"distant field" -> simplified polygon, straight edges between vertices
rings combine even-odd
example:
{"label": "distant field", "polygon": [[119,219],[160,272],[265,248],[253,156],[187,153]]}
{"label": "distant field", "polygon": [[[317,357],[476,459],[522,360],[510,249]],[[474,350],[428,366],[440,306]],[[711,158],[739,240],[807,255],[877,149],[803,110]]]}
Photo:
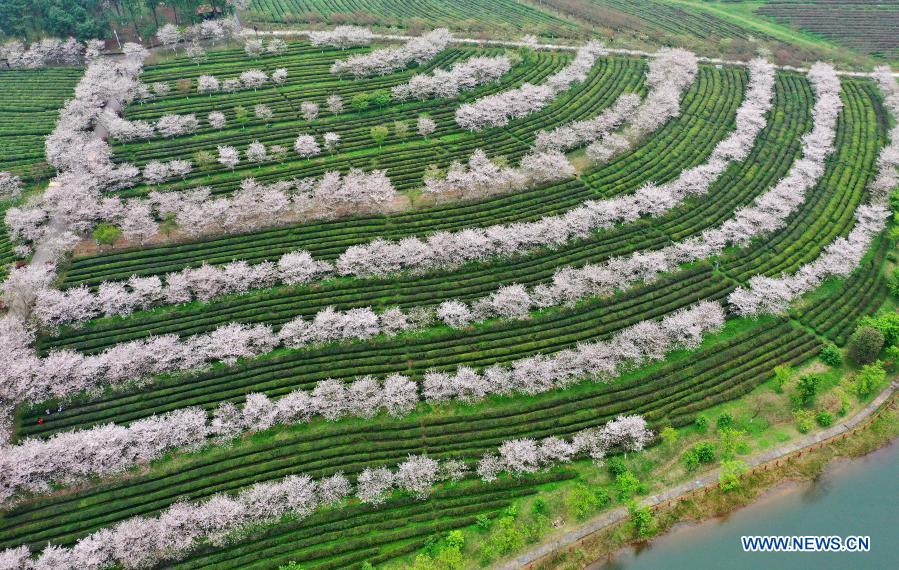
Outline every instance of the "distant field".
{"label": "distant field", "polygon": [[83,72],[80,68],[54,68],[37,70],[0,70],[0,148],[4,149],[0,155],[0,170],[9,170],[29,180],[47,177],[52,171],[44,161],[44,150],[43,139],[52,130],[57,118],[57,111],[67,98],[71,97],[75,85]]}
{"label": "distant field", "polygon": [[443,0],[255,0],[250,9],[251,20],[258,22],[303,22],[314,21],[336,23],[349,23],[387,25],[396,25],[401,27],[446,25],[454,29],[472,31],[505,29],[549,33],[575,30],[575,25],[524,3],[513,0],[461,0],[450,2]]}
{"label": "distant field", "polygon": [[850,48],[873,55],[888,58],[899,57],[899,3],[894,0],[880,1],[850,0],[772,0],[757,10],[758,14],[770,17],[777,21],[821,36]]}

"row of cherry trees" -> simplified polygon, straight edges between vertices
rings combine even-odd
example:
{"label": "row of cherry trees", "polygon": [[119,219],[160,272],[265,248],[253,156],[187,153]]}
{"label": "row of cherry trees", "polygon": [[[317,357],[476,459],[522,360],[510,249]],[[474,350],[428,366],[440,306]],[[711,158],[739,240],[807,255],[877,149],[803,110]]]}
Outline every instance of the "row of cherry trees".
{"label": "row of cherry trees", "polygon": [[[899,185],[899,126],[894,126],[889,135],[890,143],[882,148],[878,158],[878,173],[868,184],[869,202],[858,207],[855,212],[856,224],[846,237],[839,237],[826,247],[820,256],[791,275],[784,274],[779,277],[755,276],[750,280],[748,289],[741,287],[732,292],[728,300],[739,314],[750,316],[772,313],[776,314],[785,313],[793,300],[817,287],[828,277],[848,277],[858,266],[875,237],[885,228],[889,213],[887,205],[889,192]],[[885,105],[892,116],[899,117],[899,86],[888,68],[879,68],[875,75],[884,98]]]}
{"label": "row of cherry trees", "polygon": [[83,44],[71,37],[65,40],[53,38],[46,38],[27,46],[18,40],[11,40],[0,45],[0,60],[5,61],[10,68],[37,68],[49,66],[68,65],[80,65],[84,63],[89,63],[97,59],[104,47],[104,42],[100,40],[89,40]]}
{"label": "row of cherry trees", "polygon": [[[424,240],[412,236],[396,242],[377,239],[367,244],[349,247],[336,261],[337,271],[345,275],[383,275],[405,270],[422,271],[438,268],[451,268],[470,261],[484,260],[491,256],[518,254],[535,247],[559,245],[573,239],[586,237],[597,229],[610,227],[617,222],[632,221],[645,214],[658,215],[672,208],[688,196],[704,194],[712,182],[720,176],[731,161],[747,157],[755,139],[765,124],[765,116],[772,104],[774,68],[763,61],[757,60],[752,63],[750,85],[737,114],[735,131],[716,146],[708,162],[683,172],[676,181],[660,186],[648,184],[633,194],[596,202],[591,201],[564,214],[545,217],[533,222],[489,226],[485,228],[471,228],[456,232],[436,232]],[[438,183],[445,185],[455,180],[468,182],[457,186],[471,191],[475,195],[485,195],[483,187],[491,187],[491,181],[507,182],[497,168],[491,169],[485,165],[473,170],[451,168],[452,177]],[[557,150],[542,155],[559,157],[546,162],[548,170],[553,163],[561,173],[568,161]]]}
{"label": "row of cherry trees", "polygon": [[421,65],[431,60],[439,53],[446,49],[452,39],[452,34],[446,29],[440,28],[424,34],[420,37],[410,39],[403,46],[379,49],[366,54],[356,55],[344,60],[335,61],[331,68],[331,73],[337,75],[349,74],[357,78],[378,75],[385,75],[392,72],[403,69],[414,62]]}
{"label": "row of cherry trees", "polygon": [[510,59],[504,55],[494,57],[474,57],[454,64],[449,70],[437,69],[430,74],[416,74],[406,83],[392,87],[393,98],[400,101],[413,99],[422,100],[433,98],[457,98],[460,92],[488,83],[497,81],[511,69],[512,64]]}
{"label": "row of cherry trees", "polygon": [[357,47],[371,44],[374,40],[374,36],[369,28],[356,26],[337,26],[331,30],[317,31],[309,31],[307,34],[311,44],[318,47],[325,46],[335,47],[341,49],[347,49],[353,47]]}
{"label": "row of cherry trees", "polygon": [[668,120],[680,114],[680,100],[683,93],[694,81],[698,71],[698,61],[694,53],[678,48],[664,48],[655,54],[654,58],[650,60],[645,82],[648,92],[647,96],[631,117],[623,133],[608,133],[593,142],[587,149],[587,156],[596,161],[607,161],[613,156],[629,149],[639,140],[660,127]]}
{"label": "row of cherry trees", "polygon": [[[45,492],[51,482],[70,483],[91,476],[115,473],[181,447],[196,447],[210,438],[230,438],[242,433],[264,430],[276,424],[286,425],[307,422],[317,417],[332,421],[348,416],[370,418],[383,411],[396,418],[410,413],[422,398],[432,404],[453,401],[475,403],[489,395],[536,394],[566,387],[585,378],[608,383],[624,370],[664,358],[665,354],[678,348],[695,349],[703,337],[720,329],[725,317],[719,303],[702,302],[657,320],[643,321],[616,333],[610,340],[587,343],[549,356],[535,355],[504,365],[493,365],[480,372],[462,365],[453,373],[432,371],[425,374],[420,397],[416,382],[397,373],[380,380],[368,375],[347,383],[331,379],[320,381],[312,391],[298,389],[275,401],[262,394],[250,394],[241,408],[227,401],[219,405],[208,422],[204,411],[186,409],[134,423],[128,429],[110,425],[56,435],[48,441],[28,441],[5,450],[0,466],[0,503],[22,491]],[[231,355],[251,356],[253,348],[269,349],[279,342],[289,347],[327,340],[343,333],[347,338],[368,338],[380,328],[391,334],[412,326],[401,313],[379,317],[363,308],[340,313],[330,310],[326,318],[317,317],[307,328],[323,333],[321,337],[300,339],[295,326],[288,322],[276,339],[271,330],[230,325],[224,329],[236,328],[270,337],[264,345],[250,346],[246,338],[239,347],[233,346],[234,334],[212,333],[207,343],[189,343],[191,350],[202,346],[207,354],[215,342],[231,342]],[[159,356],[168,363],[177,363],[171,351],[178,346],[174,335],[165,341],[152,340],[145,343],[128,343],[132,352],[142,346],[167,352]],[[68,362],[60,362],[57,352],[44,359],[48,366],[76,365],[77,355],[70,353]],[[74,389],[101,387],[93,378],[85,378]],[[13,355],[21,358],[22,346],[6,346]],[[60,384],[50,388],[57,395],[64,395]],[[98,372],[100,368],[89,365],[90,371]],[[109,445],[96,446],[105,439]],[[1,326],[14,324],[8,319]],[[28,335],[27,328],[17,334]],[[71,377],[56,380],[71,382]]]}
{"label": "row of cherry trees", "polygon": [[[163,561],[180,559],[203,541],[218,546],[230,534],[250,525],[273,524],[288,513],[294,520],[306,518],[320,508],[342,508],[353,495],[360,503],[382,505],[396,491],[407,493],[419,500],[427,500],[437,483],[459,481],[465,477],[468,466],[461,460],[438,461],[423,455],[411,455],[393,469],[382,467],[364,469],[357,477],[355,487],[342,472],[316,481],[307,475],[291,475],[278,480],[253,484],[234,495],[218,494],[201,502],[179,502],[165,509],[156,517],[134,517],[80,539],[71,547],[48,545],[35,560],[26,545],[0,552],[0,568],[21,569],[77,568],[95,570],[116,566],[127,568],[150,568]],[[640,451],[654,437],[641,416],[620,416],[603,426],[578,432],[570,441],[552,436],[541,440],[522,439],[503,442],[496,453],[487,453],[477,461],[477,473],[485,481],[493,481],[503,472],[518,476],[572,461],[579,456],[588,456],[599,462],[612,449]]]}
{"label": "row of cherry trees", "polygon": [[634,93],[624,93],[616,99],[614,104],[597,116],[587,120],[577,121],[558,127],[550,131],[538,131],[535,142],[536,148],[546,150],[553,149],[561,151],[567,151],[590,143],[612,131],[630,117],[640,104],[641,100],[640,96]]}
{"label": "row of cherry trees", "polygon": [[471,103],[462,104],[456,111],[455,120],[460,127],[474,131],[505,125],[512,119],[520,118],[542,109],[561,93],[567,90],[575,83],[585,81],[597,58],[608,53],[601,42],[591,41],[580,48],[572,62],[560,71],[548,78],[545,83],[536,86],[525,82],[520,87],[480,98]]}

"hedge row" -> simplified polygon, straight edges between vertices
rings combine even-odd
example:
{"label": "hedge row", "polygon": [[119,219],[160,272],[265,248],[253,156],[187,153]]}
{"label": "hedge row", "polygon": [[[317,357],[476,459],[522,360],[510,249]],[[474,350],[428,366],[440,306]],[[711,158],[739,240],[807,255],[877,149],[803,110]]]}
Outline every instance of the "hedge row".
{"label": "hedge row", "polygon": [[435,305],[449,298],[471,299],[486,295],[500,286],[515,282],[530,286],[549,281],[558,266],[600,262],[642,249],[663,247],[672,239],[682,239],[729,218],[736,208],[747,204],[786,172],[799,147],[799,138],[809,123],[807,85],[796,76],[786,76],[778,84],[778,102],[784,103],[780,111],[772,114],[771,121],[748,158],[728,169],[708,195],[653,221],[631,224],[569,246],[546,250],[527,257],[473,265],[451,272],[438,272],[424,276],[405,276],[391,279],[337,280],[310,287],[284,287],[227,298],[206,304],[167,308],[123,319],[105,319],[77,330],[65,331],[53,338],[40,340],[40,348],[63,347],[86,351],[96,351],[112,344],[153,334],[175,333],[183,335],[200,333],[229,322],[264,322],[278,325],[299,315],[309,317],[328,305],[342,310],[372,305],[382,307],[396,305],[406,308],[418,305]]}
{"label": "hedge row", "polygon": [[[637,154],[625,156],[600,169],[607,176],[617,172],[619,177],[609,178],[596,190],[585,187],[577,181],[471,203],[459,203],[389,216],[376,216],[298,225],[195,242],[108,253],[73,260],[65,277],[65,285],[84,283],[95,285],[104,280],[126,278],[133,273],[145,275],[163,273],[206,262],[224,263],[236,258],[256,262],[297,249],[306,249],[319,258],[333,259],[349,246],[381,236],[391,239],[437,231],[537,219],[542,216],[566,211],[588,199],[636,188],[650,179],[660,183],[675,178],[682,168],[700,163],[714,144],[729,128],[724,123],[738,104],[739,93],[735,84],[722,92],[725,85],[700,80],[688,95],[684,116],[671,122],[645,144]],[[718,109],[712,116],[714,122],[700,116],[701,109]],[[714,69],[702,75],[710,79],[720,75]]]}
{"label": "hedge row", "polygon": [[662,425],[690,405],[708,406],[718,402],[723,391],[754,386],[770,376],[772,368],[781,363],[801,363],[816,352],[820,344],[813,336],[786,323],[770,320],[753,324],[748,330],[708,344],[703,349],[641,372],[613,385],[588,382],[567,390],[525,398],[495,398],[483,406],[457,407],[454,414],[425,414],[415,418],[396,420],[384,418],[309,425],[278,430],[277,438],[254,436],[229,449],[219,448],[172,463],[165,463],[145,474],[118,481],[107,481],[70,494],[42,498],[9,511],[2,519],[2,534],[11,542],[68,541],[78,535],[129,516],[153,512],[178,499],[195,499],[301,471],[320,476],[342,470],[351,475],[368,465],[393,463],[411,453],[427,453],[432,456],[470,458],[498,445],[503,439],[567,434],[599,424],[620,413],[643,413],[656,425]]}

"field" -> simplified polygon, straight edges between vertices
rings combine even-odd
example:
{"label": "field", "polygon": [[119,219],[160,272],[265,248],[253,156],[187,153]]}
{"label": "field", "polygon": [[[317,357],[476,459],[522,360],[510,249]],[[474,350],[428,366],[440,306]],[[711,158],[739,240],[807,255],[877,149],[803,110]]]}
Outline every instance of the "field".
{"label": "field", "polygon": [[[57,441],[61,438],[145,424],[190,408],[214,425],[229,410],[251,410],[258,393],[277,403],[332,380],[345,387],[358,378],[409,377],[416,406],[397,415],[359,413],[243,424],[226,442],[209,435],[195,445],[173,444],[99,475],[87,471],[29,488],[0,510],[0,548],[70,546],[102,529],[127,525],[221,495],[246,497],[247,490],[291,476],[344,477],[361,488],[371,469],[396,467],[414,454],[469,467],[462,480],[439,483],[424,501],[407,486],[370,505],[351,494],[308,514],[299,506],[270,515],[243,514],[248,523],[209,533],[188,548],[174,547],[146,567],[207,568],[354,568],[411,566],[416,556],[437,556],[455,529],[492,543],[453,568],[492,564],[550,533],[549,519],[533,504],[562,493],[567,498],[595,480],[590,458],[501,474],[492,480],[474,473],[480,458],[514,439],[571,439],[628,415],[640,415],[653,433],[646,443],[677,467],[679,452],[655,436],[667,427],[696,440],[697,420],[725,408],[746,411],[786,368],[825,368],[816,414],[862,369],[849,362],[851,338],[862,317],[893,312],[894,233],[882,219],[850,269],[789,297],[785,310],[747,314],[733,301],[735,292],[757,288],[758,277],[787,278],[813,265],[863,225],[858,212],[872,206],[887,215],[886,198],[876,191],[897,119],[879,78],[770,68],[770,101],[752,103],[765,80],[755,66],[695,63],[695,72],[678,96],[677,110],[635,136],[625,123],[611,128],[630,144],[603,160],[585,143],[551,155],[553,176],[497,187],[469,197],[429,195],[425,179],[452,175],[479,148],[501,169],[522,171],[539,146],[538,133],[599,117],[623,98],[636,95],[642,111],[659,91],[653,76],[665,60],[599,53],[583,78],[553,92],[544,103],[500,126],[470,131],[456,122],[459,107],[530,85],[550,84],[585,55],[572,50],[450,44],[427,61],[371,77],[337,77],[330,69],[335,60],[363,56],[392,44],[378,43],[341,50],[292,39],[283,54],[249,58],[242,46],[219,46],[198,64],[183,54],[155,53],[138,78],[161,93],[145,101],[132,100],[120,111],[123,120],[156,123],[170,115],[196,114],[195,132],[128,142],[109,137],[113,168],[127,163],[147,171],[126,188],[85,190],[98,201],[77,243],[52,271],[52,294],[95,296],[109,306],[109,284],[121,284],[121,295],[138,294],[135,278],[160,278],[168,287],[183,270],[237,272],[235,260],[257,269],[299,249],[335,268],[372,241],[454,236],[489,228],[493,240],[552,217],[567,220],[586,206],[615,208],[659,188],[692,188],[660,204],[636,204],[631,213],[562,238],[545,228],[538,246],[519,247],[510,253],[473,255],[455,264],[422,263],[421,270],[375,274],[333,270],[296,282],[275,278],[221,294],[172,301],[162,293],[139,303],[39,327],[28,351],[48,388],[16,397],[11,437],[13,447]],[[249,177],[265,185],[350,173],[383,170],[394,191],[388,204],[277,217],[257,228],[221,228],[199,236],[147,205],[153,229],[144,241],[120,237],[129,221],[117,212],[208,186],[208,203],[238,201]],[[548,0],[552,14],[520,2],[257,0],[249,13],[255,23],[321,20],[308,14],[343,14],[337,21],[425,28],[439,22],[458,30],[504,29],[548,35],[571,28],[572,6]],[[629,334],[641,348],[660,341],[646,331],[703,303],[720,311],[723,324],[698,331],[695,343],[674,341],[622,360],[601,382],[583,375],[539,389],[486,390],[477,397],[424,401],[433,373],[510,368],[536,378],[557,361],[596,343],[622,351]],[[560,284],[559,270],[580,271],[592,265],[610,273],[627,260],[666,255],[677,244],[698,243],[767,202],[798,169],[810,187],[791,190],[792,203],[759,216],[769,228],[751,233],[642,277],[623,278],[607,289],[528,305],[516,315],[491,313],[456,325],[440,313],[451,300],[474,307],[502,289],[523,286],[533,297]],[[86,363],[162,340],[212,354],[235,339],[214,334],[232,325],[269,327],[272,338],[325,313],[369,309],[380,316],[397,307],[405,315],[429,314],[402,330],[320,339],[295,346],[280,342],[187,365],[133,364],[121,353],[121,382],[110,359],[92,369]],[[49,176],[41,142],[83,69],[0,71],[0,143],[13,150],[0,165],[33,181]],[[664,3],[595,1],[670,36],[749,42],[754,33],[714,16]],[[510,59],[510,69],[497,80],[461,90],[458,96],[401,101],[389,94],[416,75],[445,71],[477,56]],[[236,78],[248,70],[287,70],[286,81],[199,94],[200,77]],[[527,538],[495,546],[522,504],[544,518],[542,530],[521,529]],[[156,161],[191,160],[191,171],[156,182],[145,175]],[[340,144],[307,157],[293,149],[301,133],[322,141],[335,132]],[[722,142],[747,129],[746,114],[767,104],[741,155]],[[249,160],[247,150],[255,144],[288,149],[279,159]],[[824,347],[837,350],[848,363],[825,366],[816,359]],[[78,453],[114,446],[123,436],[101,435]],[[690,180],[711,162],[722,167],[704,186]],[[0,264],[13,262],[13,239],[0,238]],[[644,456],[619,442],[610,456],[626,450],[634,470]],[[236,148],[238,164],[216,159],[224,144]],[[421,134],[415,125],[421,115],[434,120],[434,132]],[[827,128],[827,81],[832,78],[832,127]],[[223,112],[225,125],[214,129],[208,116]],[[830,135],[833,143],[818,153],[813,144]],[[333,95],[342,97],[344,108],[328,110]],[[53,209],[46,219],[62,224],[65,217]],[[30,300],[37,321],[44,299]],[[109,240],[99,232],[100,223],[116,231]]]}
{"label": "field", "polygon": [[56,68],[39,70],[0,70],[0,145],[4,150],[0,159],[0,170],[10,171],[29,181],[34,181],[49,178],[53,171],[44,161],[43,138],[52,131],[57,119],[57,111],[66,99],[71,97],[75,85],[82,74],[82,70],[73,68]]}
{"label": "field", "polygon": [[416,0],[409,2],[398,0],[256,0],[249,10],[249,17],[255,22],[284,24],[329,22],[333,24],[348,23],[363,25],[396,26],[421,29],[437,24],[449,26],[453,29],[466,32],[497,31],[541,33],[546,35],[571,34],[575,27],[571,22],[555,17],[525,3],[512,0],[500,0],[494,3],[483,0],[468,0],[450,3],[434,0]]}
{"label": "field", "polygon": [[899,57],[899,40],[895,31],[899,23],[899,7],[890,2],[837,2],[833,0],[776,0],[767,2],[755,11],[759,14],[830,40],[858,51],[893,60]]}

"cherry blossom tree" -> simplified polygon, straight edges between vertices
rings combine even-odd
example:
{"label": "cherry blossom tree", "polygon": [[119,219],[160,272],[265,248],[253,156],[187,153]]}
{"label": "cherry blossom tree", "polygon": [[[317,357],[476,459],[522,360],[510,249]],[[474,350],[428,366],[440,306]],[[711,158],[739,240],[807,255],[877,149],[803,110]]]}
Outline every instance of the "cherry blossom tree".
{"label": "cherry blossom tree", "polygon": [[286,53],[288,49],[287,43],[283,40],[279,38],[272,38],[269,42],[266,48],[267,53],[274,55],[282,55]]}
{"label": "cherry blossom tree", "polygon": [[263,71],[256,69],[251,69],[241,73],[239,77],[240,81],[245,88],[251,88],[255,91],[264,84],[268,80],[268,76]]}
{"label": "cherry blossom tree", "polygon": [[543,85],[536,86],[526,82],[518,88],[480,98],[473,102],[464,104],[457,109],[455,117],[457,124],[463,128],[474,131],[481,130],[485,128],[503,126],[511,120],[523,117],[543,108],[558,95],[568,89],[572,84],[586,80],[587,75],[598,57],[607,53],[603,45],[592,40],[580,48],[572,62],[567,66],[547,79]]}
{"label": "cherry blossom tree", "polygon": [[224,166],[232,170],[239,164],[240,160],[238,151],[233,146],[225,145],[220,145],[216,148],[218,149],[218,156],[217,161]]}
{"label": "cherry blossom tree", "polygon": [[22,187],[21,178],[7,171],[0,172],[0,200],[13,199],[17,198],[21,195]]}
{"label": "cherry blossom tree", "polygon": [[340,134],[333,132],[326,132],[323,136],[324,146],[327,151],[332,151],[336,149],[341,139]]}
{"label": "cherry blossom tree", "polygon": [[417,121],[417,131],[421,136],[426,138],[432,134],[436,131],[436,123],[429,116],[425,115],[419,115]]}
{"label": "cherry blossom tree", "polygon": [[307,33],[311,44],[318,47],[325,46],[336,47],[340,49],[346,49],[352,47],[368,45],[373,41],[374,37],[370,29],[364,27],[352,26],[337,26],[333,30],[327,31],[311,31]]}
{"label": "cherry blossom tree", "polygon": [[333,94],[326,99],[326,104],[330,113],[335,115],[340,113],[343,111],[344,105],[343,99],[339,95]]}
{"label": "cherry blossom tree", "polygon": [[249,144],[245,152],[246,159],[251,162],[259,163],[267,160],[267,151],[265,145],[256,140]]}
{"label": "cherry blossom tree", "polygon": [[220,91],[220,83],[218,79],[211,75],[200,75],[197,80],[197,89],[199,93],[208,93]]}
{"label": "cherry blossom tree", "polygon": [[222,129],[226,124],[226,118],[224,113],[217,111],[213,111],[208,114],[207,119],[210,126],[215,129]]}
{"label": "cherry blossom tree", "polygon": [[315,156],[321,153],[321,150],[313,135],[301,134],[294,140],[294,149],[297,154],[304,158]]}
{"label": "cherry blossom tree", "polygon": [[318,105],[312,102],[305,101],[301,103],[301,112],[305,120],[311,121],[317,118],[319,113],[319,109]]}
{"label": "cherry blossom tree", "polygon": [[157,29],[156,36],[159,42],[164,46],[172,49],[173,53],[176,51],[177,44],[183,40],[183,34],[174,24],[165,24]]}
{"label": "cherry blossom tree", "polygon": [[392,87],[392,94],[395,99],[402,101],[410,99],[423,100],[436,97],[451,98],[457,97],[461,91],[468,90],[483,84],[497,81],[511,69],[511,61],[505,56],[495,57],[473,57],[463,62],[455,63],[449,71],[438,69],[428,75],[415,74],[408,83]]}
{"label": "cherry blossom tree", "polygon": [[254,107],[254,115],[255,117],[264,121],[267,121],[271,119],[273,115],[272,111],[268,105],[262,104],[255,104]]}
{"label": "cherry blossom tree", "polygon": [[278,85],[284,84],[288,76],[288,69],[284,68],[277,68],[271,73],[271,78],[272,82]]}
{"label": "cherry blossom tree", "polygon": [[245,41],[244,46],[244,50],[247,56],[254,59],[260,57],[264,50],[263,40],[259,39],[251,38]]}

